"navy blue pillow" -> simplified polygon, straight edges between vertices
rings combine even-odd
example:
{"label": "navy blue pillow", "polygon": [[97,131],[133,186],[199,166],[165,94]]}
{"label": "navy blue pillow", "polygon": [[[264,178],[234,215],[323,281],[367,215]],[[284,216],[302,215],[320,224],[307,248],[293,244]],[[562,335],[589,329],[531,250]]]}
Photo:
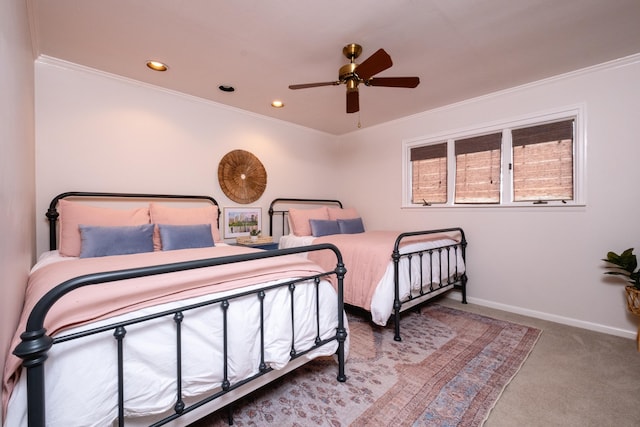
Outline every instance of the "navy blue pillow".
{"label": "navy blue pillow", "polygon": [[79,225],[81,237],[81,245],[80,258],[100,257],[104,256],[117,255],[133,254],[153,251],[153,238],[154,224],[145,224],[136,226],[95,226]]}
{"label": "navy blue pillow", "polygon": [[340,234],[340,231],[337,220],[329,220],[311,219],[309,220],[311,228],[312,236],[317,237],[326,236],[324,235]]}
{"label": "navy blue pillow", "polygon": [[337,220],[340,232],[340,233],[345,234],[351,234],[362,233],[365,231],[364,228],[363,223],[361,218],[356,218],[352,219],[339,219]]}
{"label": "navy blue pillow", "polygon": [[211,224],[183,225],[178,225],[158,224],[163,251],[193,248],[213,247],[214,245],[211,228]]}

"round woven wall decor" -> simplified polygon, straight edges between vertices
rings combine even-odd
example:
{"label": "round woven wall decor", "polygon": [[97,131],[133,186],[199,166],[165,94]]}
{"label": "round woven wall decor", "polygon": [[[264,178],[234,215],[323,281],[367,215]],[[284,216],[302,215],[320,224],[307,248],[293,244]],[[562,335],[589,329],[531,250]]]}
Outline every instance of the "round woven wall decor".
{"label": "round woven wall decor", "polygon": [[218,169],[218,177],[219,183],[225,195],[233,201],[242,204],[247,204],[255,201],[260,198],[266,188],[267,178],[266,170],[258,158],[248,151],[240,150],[233,150],[225,155],[220,161]]}

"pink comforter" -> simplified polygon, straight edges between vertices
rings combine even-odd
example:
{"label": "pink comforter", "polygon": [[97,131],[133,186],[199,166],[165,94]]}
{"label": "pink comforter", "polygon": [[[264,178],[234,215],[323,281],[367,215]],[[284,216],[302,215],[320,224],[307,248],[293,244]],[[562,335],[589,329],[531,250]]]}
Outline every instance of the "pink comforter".
{"label": "pink comforter", "polygon": [[[52,308],[46,318],[45,327],[50,336],[70,327],[125,313],[150,306],[280,279],[306,276],[323,272],[316,264],[297,256],[285,256],[171,273],[88,286],[74,290],[58,301]],[[22,316],[10,347],[12,351],[20,341],[20,333],[25,330],[27,318],[34,305],[48,290],[69,279],[90,273],[110,271],[240,254],[256,250],[237,246],[218,246],[218,247],[81,259],[59,262],[42,267],[31,274],[28,282]],[[5,408],[12,389],[18,378],[21,360],[11,353],[7,357],[3,378],[3,407]],[[334,265],[329,270],[335,269],[335,256]]]}
{"label": "pink comforter", "polygon": [[[313,244],[326,243],[331,243],[337,246],[342,254],[344,263],[348,267],[344,282],[344,302],[370,311],[371,307],[371,300],[376,287],[388,267],[396,238],[401,233],[390,231],[369,231],[364,233],[352,234],[340,234],[320,237],[314,240]],[[331,251],[316,251],[309,253],[308,258],[323,267],[335,264],[335,257]]]}

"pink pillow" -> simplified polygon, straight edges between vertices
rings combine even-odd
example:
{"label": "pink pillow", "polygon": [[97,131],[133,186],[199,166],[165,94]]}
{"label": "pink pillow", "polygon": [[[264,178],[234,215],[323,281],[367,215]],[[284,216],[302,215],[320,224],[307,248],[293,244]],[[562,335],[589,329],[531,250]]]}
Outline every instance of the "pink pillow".
{"label": "pink pillow", "polygon": [[291,230],[294,235],[301,236],[311,236],[312,234],[309,220],[313,219],[328,220],[329,218],[327,207],[325,206],[315,209],[289,209],[289,221],[291,226]]}
{"label": "pink pillow", "polygon": [[61,255],[79,257],[81,250],[81,237],[79,225],[104,226],[134,226],[148,224],[150,223],[149,214],[149,209],[145,207],[136,209],[126,210],[103,208],[65,200],[59,200],[60,224],[60,236],[59,251]]}
{"label": "pink pillow", "polygon": [[351,219],[360,218],[360,216],[355,208],[345,208],[347,209],[329,207],[328,210],[329,220],[347,219]]}
{"label": "pink pillow", "polygon": [[[154,203],[150,203],[150,210],[151,222],[155,224],[180,225],[188,225],[211,224],[212,236],[214,241],[221,241],[217,220],[218,220],[218,207],[214,205],[194,208],[180,208],[170,207]],[[161,242],[158,227],[155,227],[154,234],[154,250],[161,250]]]}

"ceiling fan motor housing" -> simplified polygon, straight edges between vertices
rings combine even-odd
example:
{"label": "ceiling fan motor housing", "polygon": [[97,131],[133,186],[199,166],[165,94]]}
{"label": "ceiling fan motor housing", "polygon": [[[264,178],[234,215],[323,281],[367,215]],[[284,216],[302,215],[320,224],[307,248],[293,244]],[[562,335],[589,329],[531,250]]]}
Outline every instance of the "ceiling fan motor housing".
{"label": "ceiling fan motor housing", "polygon": [[339,80],[342,82],[347,82],[353,80],[357,80],[357,78],[355,74],[355,69],[357,68],[358,64],[352,62],[343,66],[339,69]]}

